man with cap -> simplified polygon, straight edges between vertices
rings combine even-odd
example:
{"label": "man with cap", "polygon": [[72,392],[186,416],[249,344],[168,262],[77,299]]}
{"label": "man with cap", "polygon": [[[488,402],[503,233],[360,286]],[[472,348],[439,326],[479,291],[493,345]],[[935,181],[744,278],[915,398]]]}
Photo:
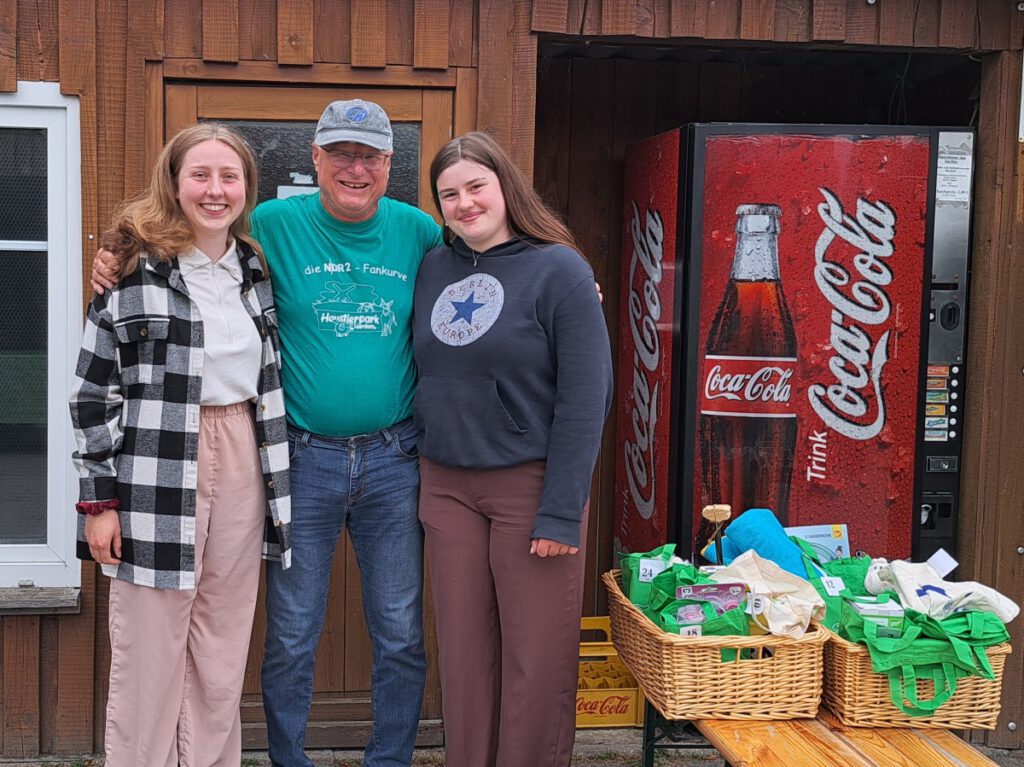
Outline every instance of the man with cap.
{"label": "man with cap", "polygon": [[[422,617],[422,532],[417,514],[419,478],[416,430],[410,420],[415,379],[410,327],[414,284],[423,255],[442,243],[440,229],[428,214],[386,196],[394,139],[388,116],[378,104],[357,99],[330,103],[317,126],[311,150],[320,192],[261,203],[252,214],[252,227],[269,263],[278,318],[291,464],[293,547],[291,569],[267,568],[265,651],[261,676],[271,761],[276,767],[313,767],[303,749],[311,703],[314,661],[324,622],[333,554],[342,528],[347,525],[360,570],[364,610],[372,646],[372,732],[365,754],[365,767],[406,767],[411,763],[425,681]],[[93,284],[98,292],[111,285],[122,259],[100,250],[94,263]]]}
{"label": "man with cap", "polygon": [[333,553],[342,527],[347,524],[361,575],[363,603],[372,646],[372,734],[364,754],[367,767],[411,764],[425,679],[422,619],[422,531],[417,517],[418,471],[416,433],[410,418],[415,379],[411,342],[411,316],[414,281],[424,254],[441,243],[440,229],[428,214],[385,196],[393,152],[391,125],[382,107],[372,102],[355,100],[330,103],[319,121],[311,150],[320,193],[263,202],[252,215],[253,232],[266,251],[279,317],[293,490],[293,566],[288,571],[267,572],[265,652],[261,676],[272,764],[284,767],[313,766],[302,750],[311,701],[314,659],[324,620]]}

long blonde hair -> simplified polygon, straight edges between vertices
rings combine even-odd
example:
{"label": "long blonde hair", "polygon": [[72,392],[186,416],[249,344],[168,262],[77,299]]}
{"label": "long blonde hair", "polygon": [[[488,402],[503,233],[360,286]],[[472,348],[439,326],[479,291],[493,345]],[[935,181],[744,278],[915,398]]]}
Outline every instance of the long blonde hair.
{"label": "long blonde hair", "polygon": [[[195,146],[209,140],[219,141],[233,150],[241,160],[245,186],[245,202],[242,213],[229,227],[229,235],[249,244],[262,256],[259,246],[250,234],[250,214],[257,204],[258,188],[258,172],[254,154],[246,141],[235,129],[220,123],[211,122],[198,124],[181,130],[167,142],[157,158],[149,185],[142,193],[118,206],[109,228],[101,238],[101,246],[113,252],[135,257],[142,249],[157,259],[168,261],[191,248],[195,241],[194,232],[178,201],[178,178],[185,155]],[[134,258],[125,264],[124,274],[132,271],[137,262]]]}
{"label": "long blonde hair", "polygon": [[[514,233],[529,236],[546,243],[561,244],[579,251],[574,237],[566,225],[548,208],[521,171],[492,137],[482,132],[470,132],[449,142],[437,153],[430,166],[430,184],[437,210],[442,210],[437,188],[438,177],[443,171],[464,159],[489,169],[497,175],[504,197],[510,226]],[[453,238],[450,228],[444,226],[444,241],[450,245]]]}

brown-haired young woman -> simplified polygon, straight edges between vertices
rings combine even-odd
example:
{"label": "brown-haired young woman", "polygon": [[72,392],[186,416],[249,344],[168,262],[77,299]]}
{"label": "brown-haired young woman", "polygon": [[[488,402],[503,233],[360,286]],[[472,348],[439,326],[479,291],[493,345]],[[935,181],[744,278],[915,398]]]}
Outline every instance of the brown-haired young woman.
{"label": "brown-haired young woman", "polygon": [[414,346],[419,378],[413,413],[422,431],[420,515],[426,534],[439,637],[447,764],[451,767],[565,767],[570,762],[574,737],[577,664],[588,494],[612,387],[609,342],[592,271],[576,249],[571,233],[546,207],[502,149],[486,134],[470,133],[447,144],[431,164],[431,185],[445,221],[445,245],[426,255],[415,287]]}

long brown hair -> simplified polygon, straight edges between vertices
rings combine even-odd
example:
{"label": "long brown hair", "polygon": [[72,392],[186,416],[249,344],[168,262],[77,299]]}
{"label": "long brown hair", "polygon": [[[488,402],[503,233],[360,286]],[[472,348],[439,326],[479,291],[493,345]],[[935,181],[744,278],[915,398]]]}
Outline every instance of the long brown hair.
{"label": "long brown hair", "polygon": [[[115,212],[110,227],[101,238],[101,246],[113,252],[125,255],[138,255],[140,249],[163,261],[168,261],[191,248],[195,241],[193,230],[178,201],[178,178],[185,155],[195,146],[209,140],[219,141],[235,151],[241,161],[245,186],[245,202],[242,213],[229,227],[229,235],[249,244],[261,255],[261,250],[250,234],[250,214],[257,204],[258,188],[258,172],[253,152],[244,138],[232,128],[220,123],[211,122],[198,124],[181,130],[167,142],[157,158],[148,188],[136,197],[122,203]],[[131,258],[125,265],[123,273],[132,272],[137,261]]]}
{"label": "long brown hair", "polygon": [[[504,196],[510,226],[514,233],[526,235],[546,243],[561,244],[580,251],[573,235],[552,210],[548,208],[520,170],[493,138],[482,132],[470,132],[449,142],[437,153],[430,166],[430,184],[435,204],[440,212],[441,208],[437,187],[438,178],[441,173],[461,160],[469,160],[494,172],[498,179]],[[445,225],[444,238],[446,243],[451,244],[454,235]]]}

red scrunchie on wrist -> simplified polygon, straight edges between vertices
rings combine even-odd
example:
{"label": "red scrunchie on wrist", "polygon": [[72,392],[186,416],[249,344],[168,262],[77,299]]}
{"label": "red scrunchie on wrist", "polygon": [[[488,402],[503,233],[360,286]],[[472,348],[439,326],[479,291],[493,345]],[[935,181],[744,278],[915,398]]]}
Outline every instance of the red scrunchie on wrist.
{"label": "red scrunchie on wrist", "polygon": [[114,499],[99,501],[79,502],[75,504],[76,511],[80,514],[91,516],[96,516],[108,510],[117,510],[119,507],[119,499]]}

